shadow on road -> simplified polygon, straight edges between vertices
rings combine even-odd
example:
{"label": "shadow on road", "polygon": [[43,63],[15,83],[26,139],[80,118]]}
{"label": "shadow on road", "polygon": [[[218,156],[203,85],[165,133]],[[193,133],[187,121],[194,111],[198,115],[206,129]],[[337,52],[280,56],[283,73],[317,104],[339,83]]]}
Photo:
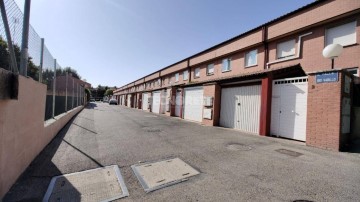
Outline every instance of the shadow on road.
{"label": "shadow on road", "polygon": [[[41,152],[31,163],[25,171],[20,177],[10,190],[4,197],[4,202],[9,201],[42,201],[45,194],[52,178],[53,177],[64,174],[59,169],[52,161],[53,158],[60,146],[62,142],[64,142],[87,157],[99,166],[103,167],[100,163],[68,142],[64,140],[64,138],[68,131],[70,127],[73,123],[76,116],[69,121],[69,122],[57,135]],[[67,183],[67,187],[72,188],[73,193],[72,198],[75,201],[80,201],[81,197],[80,193],[74,188],[71,184]],[[64,199],[58,198],[52,200],[61,201]]]}
{"label": "shadow on road", "polygon": [[93,109],[98,106],[97,105],[97,104],[92,102],[89,102],[86,106],[85,108],[88,109]]}

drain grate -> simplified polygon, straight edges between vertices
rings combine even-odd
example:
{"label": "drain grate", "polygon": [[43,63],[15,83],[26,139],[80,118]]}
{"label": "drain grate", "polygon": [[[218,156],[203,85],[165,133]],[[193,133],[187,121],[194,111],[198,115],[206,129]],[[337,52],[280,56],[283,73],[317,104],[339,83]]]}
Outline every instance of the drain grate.
{"label": "drain grate", "polygon": [[61,201],[110,201],[128,196],[129,194],[127,188],[121,175],[120,168],[116,165],[95,169],[74,173],[53,177],[51,181],[47,191],[43,199],[43,202],[52,201],[60,202]]}
{"label": "drain grate", "polygon": [[278,150],[274,150],[276,151],[283,154],[294,157],[298,157],[304,154],[290,150],[286,149],[276,149]]}
{"label": "drain grate", "polygon": [[147,129],[146,132],[154,133],[157,132],[161,132],[161,130],[159,129]]}
{"label": "drain grate", "polygon": [[252,147],[251,146],[239,143],[231,143],[226,146],[226,147],[228,150],[235,151],[248,151],[252,149]]}
{"label": "drain grate", "polygon": [[146,115],[143,117],[152,118],[156,118],[158,116],[152,115]]}
{"label": "drain grate", "polygon": [[131,166],[132,169],[144,189],[147,193],[156,190],[175,184],[185,181],[190,177],[200,174],[199,172],[183,161],[178,158],[174,158],[161,161],[148,163],[144,163]]}

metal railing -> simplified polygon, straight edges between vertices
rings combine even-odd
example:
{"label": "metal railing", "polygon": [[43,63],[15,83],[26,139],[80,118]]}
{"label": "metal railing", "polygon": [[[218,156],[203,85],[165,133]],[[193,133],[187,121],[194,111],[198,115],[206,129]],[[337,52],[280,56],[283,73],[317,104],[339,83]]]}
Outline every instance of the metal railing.
{"label": "metal railing", "polygon": [[[24,76],[29,77],[37,81],[47,85],[47,91],[45,111],[45,120],[51,119],[60,114],[84,104],[84,82],[74,72],[70,73],[72,70],[68,68],[62,69],[58,62],[53,56],[46,45],[44,39],[40,37],[32,26],[26,23],[28,20],[14,0],[0,0],[1,11],[0,22],[0,67],[17,74],[19,73]],[[26,6],[30,7],[30,0],[24,0],[25,4],[24,13],[27,10]],[[28,60],[23,68],[24,60]]]}

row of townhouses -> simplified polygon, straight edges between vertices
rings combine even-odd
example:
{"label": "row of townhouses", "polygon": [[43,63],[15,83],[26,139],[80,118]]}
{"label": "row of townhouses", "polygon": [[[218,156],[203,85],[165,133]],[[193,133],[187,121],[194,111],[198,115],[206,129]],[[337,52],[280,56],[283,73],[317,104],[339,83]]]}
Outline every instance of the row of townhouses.
{"label": "row of townhouses", "polygon": [[[349,143],[351,136],[360,120],[353,117],[358,114],[359,94],[360,36],[360,0],[319,0],[257,27],[242,34],[175,63],[119,88],[114,93],[115,97],[121,105],[196,122],[209,126],[219,126],[238,130],[262,136],[276,136],[305,142],[307,145],[336,151],[345,149]],[[341,54],[333,60],[323,57],[324,48],[332,44],[340,44],[343,48]]]}

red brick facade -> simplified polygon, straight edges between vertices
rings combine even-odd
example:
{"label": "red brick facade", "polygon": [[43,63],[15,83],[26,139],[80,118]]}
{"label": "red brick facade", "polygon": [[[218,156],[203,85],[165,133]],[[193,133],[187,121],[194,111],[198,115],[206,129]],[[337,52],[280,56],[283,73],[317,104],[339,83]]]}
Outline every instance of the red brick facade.
{"label": "red brick facade", "polygon": [[[176,91],[192,86],[203,86],[204,92],[204,97],[210,97],[214,98],[212,107],[203,107],[203,109],[212,109],[212,119],[202,118],[202,124],[210,126],[218,125],[219,121],[221,101],[221,87],[225,82],[249,81],[254,80],[261,81],[261,108],[259,130],[259,135],[270,135],[271,115],[272,83],[273,79],[278,79],[303,76],[308,76],[308,92],[306,141],[307,145],[334,150],[339,150],[346,142],[347,136],[341,133],[341,117],[343,78],[345,72],[340,69],[356,68],[360,67],[360,0],[326,0],[318,1],[245,33],[157,71],[120,88],[115,91],[116,96],[126,96],[124,105],[127,105],[127,96],[133,93],[138,92],[138,99],[141,92],[152,92],[158,90],[166,90],[171,104],[169,112],[164,113],[169,116],[175,116],[175,103]],[[335,67],[340,73],[339,82],[331,83],[316,84],[314,72],[331,70],[331,61],[322,57],[322,51],[325,46],[326,30],[332,27],[356,21],[356,43],[345,47],[341,56],[335,60]],[[290,40],[295,40],[295,55],[289,58],[277,59],[277,52],[278,44]],[[245,67],[245,54],[253,50],[257,50],[257,63],[250,67]],[[222,61],[225,57],[231,60],[231,71],[222,72]],[[207,68],[209,64],[214,64],[214,74],[207,74]],[[200,68],[200,76],[195,78],[195,72],[196,68]],[[302,71],[292,71],[290,67],[299,67]],[[184,71],[188,71],[188,79],[183,78]],[[174,80],[177,73],[179,74],[178,81]],[[141,105],[139,98],[137,106]],[[182,105],[180,112],[182,117]]]}

